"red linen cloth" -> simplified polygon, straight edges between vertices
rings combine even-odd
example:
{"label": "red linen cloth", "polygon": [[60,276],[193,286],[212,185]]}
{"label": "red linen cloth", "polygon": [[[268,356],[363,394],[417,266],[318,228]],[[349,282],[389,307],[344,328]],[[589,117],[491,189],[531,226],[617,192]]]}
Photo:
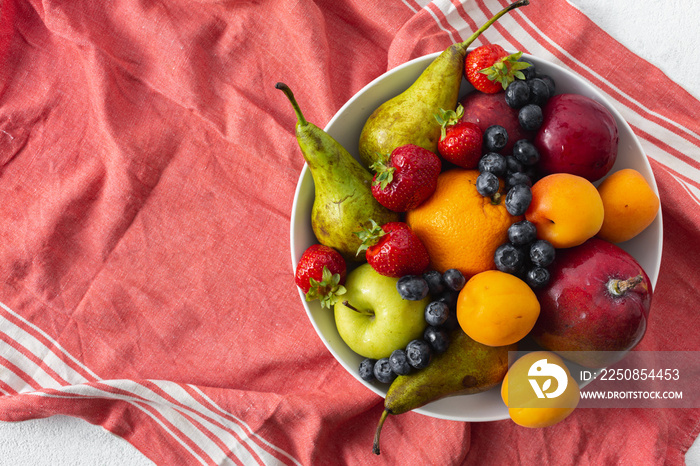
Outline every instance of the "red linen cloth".
{"label": "red linen cloth", "polygon": [[[0,421],[19,421],[61,414],[80,417],[125,438],[157,464],[670,464],[683,464],[683,455],[700,430],[698,409],[580,409],[563,423],[543,430],[521,429],[508,420],[485,423],[449,422],[411,413],[392,418],[384,429],[380,458],[371,453],[372,436],[384,402],[360,384],[330,356],[308,321],[294,285],[288,237],[292,198],[303,161],[293,135],[295,117],[275,82],[290,84],[310,121],[322,127],[353,94],[388,69],[463,39],[507,3],[499,0],[432,2],[426,0],[212,1],[0,0]],[[601,90],[621,111],[641,140],[654,169],[661,196],[664,222],[664,255],[643,350],[698,350],[700,284],[697,273],[700,189],[700,103],[661,72],[613,40],[564,0],[533,0],[530,5],[508,14],[474,44],[494,42],[546,58],[574,70]]]}

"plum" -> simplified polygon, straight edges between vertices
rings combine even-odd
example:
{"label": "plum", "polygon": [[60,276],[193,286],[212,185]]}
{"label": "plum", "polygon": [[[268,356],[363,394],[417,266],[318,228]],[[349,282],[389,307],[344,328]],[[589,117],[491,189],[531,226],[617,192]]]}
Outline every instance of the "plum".
{"label": "plum", "polygon": [[502,126],[508,134],[508,140],[504,148],[498,152],[504,155],[510,154],[516,141],[522,139],[532,140],[535,135],[535,131],[527,131],[520,127],[518,116],[518,110],[514,109],[507,105],[504,97],[504,93],[500,92],[495,94],[487,94],[477,91],[473,91],[466,95],[460,102],[464,108],[464,114],[461,120],[477,124],[484,133],[489,126],[498,125]]}
{"label": "plum", "polygon": [[640,264],[629,254],[621,248],[609,242],[594,237],[579,246],[557,250],[556,259],[549,268],[551,275],[550,283],[536,292],[541,308],[539,317],[530,335],[542,348],[556,352],[567,352],[560,355],[585,367],[594,368],[607,366],[616,362],[637,345],[645,334],[653,293],[651,282]]}
{"label": "plum", "polygon": [[593,182],[603,178],[611,169],[616,160],[619,136],[616,122],[610,111],[597,101],[579,94],[559,94],[551,98],[543,108],[543,123],[533,141],[540,154],[538,168],[543,175],[562,172],[581,176]]}

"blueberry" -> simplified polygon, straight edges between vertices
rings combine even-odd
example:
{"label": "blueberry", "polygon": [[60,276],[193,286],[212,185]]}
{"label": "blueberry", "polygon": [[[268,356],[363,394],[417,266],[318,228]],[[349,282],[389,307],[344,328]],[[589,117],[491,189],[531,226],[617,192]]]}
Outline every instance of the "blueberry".
{"label": "blueberry", "polygon": [[446,284],[448,288],[454,291],[459,291],[463,288],[466,283],[466,279],[462,273],[457,269],[452,268],[447,270],[443,275],[443,279]]}
{"label": "blueberry", "polygon": [[426,328],[423,336],[425,341],[427,342],[436,353],[442,353],[447,350],[450,341],[448,333],[443,329],[432,326]]}
{"label": "blueberry", "polygon": [[516,109],[520,109],[529,102],[530,96],[530,90],[526,81],[517,80],[508,85],[505,92],[505,101],[509,107]]}
{"label": "blueberry", "polygon": [[[430,345],[425,340],[411,340],[406,347],[406,353],[409,364],[416,369],[421,369],[427,367],[431,360],[432,354]],[[376,376],[376,369],[375,374]]]}
{"label": "blueberry", "polygon": [[520,109],[518,116],[520,126],[527,131],[535,131],[543,124],[543,116],[541,107],[533,104],[528,104]]}
{"label": "blueberry", "polygon": [[495,152],[490,152],[481,157],[478,164],[478,171],[482,173],[485,172],[490,172],[498,176],[503,176],[507,172],[508,168],[506,158],[502,155]]}
{"label": "blueberry", "polygon": [[531,187],[533,183],[529,176],[523,172],[516,172],[508,175],[505,181],[506,187],[509,191],[510,188],[519,184],[524,184]]}
{"label": "blueberry", "polygon": [[390,361],[389,363],[389,358],[381,358],[375,363],[373,372],[375,377],[379,382],[384,383],[391,383],[395,379],[397,375],[392,371]]}
{"label": "blueberry", "polygon": [[539,177],[536,166],[529,166],[524,169],[524,173],[528,176],[533,183],[535,183],[539,178]]}
{"label": "blueberry", "polygon": [[527,271],[525,279],[526,283],[533,289],[542,287],[548,284],[550,279],[550,275],[549,271],[545,268],[541,267],[534,267]]}
{"label": "blueberry", "polygon": [[512,224],[507,231],[509,241],[515,245],[521,246],[529,244],[535,241],[537,237],[537,233],[536,226],[528,220],[523,220]]}
{"label": "blueberry", "polygon": [[532,142],[526,139],[521,139],[516,141],[513,147],[513,156],[521,163],[525,166],[530,166],[535,164],[539,161],[540,157],[539,151]]}
{"label": "blueberry", "polygon": [[374,372],[374,368],[376,360],[370,358],[366,358],[362,360],[359,366],[359,374],[362,379],[368,382],[375,380]]}
{"label": "blueberry", "polygon": [[439,271],[433,270],[429,270],[423,274],[423,279],[427,282],[429,289],[429,295],[435,298],[439,296],[445,289],[445,285],[442,279],[442,275]]}
{"label": "blueberry", "polygon": [[549,90],[549,96],[550,98],[554,96],[555,94],[555,82],[553,78],[551,76],[547,75],[541,75],[537,77],[543,80],[546,84]]}
{"label": "blueberry", "polygon": [[555,260],[555,249],[549,241],[541,239],[534,242],[530,247],[530,260],[535,266],[542,267],[547,267]]}
{"label": "blueberry", "polygon": [[476,188],[479,194],[485,197],[490,196],[494,194],[499,190],[500,184],[499,178],[491,172],[486,171],[479,174],[476,181]]}
{"label": "blueberry", "polygon": [[446,330],[444,331],[450,332],[453,330],[457,329],[459,326],[459,322],[455,312],[452,312],[448,317],[447,321],[441,327]]}
{"label": "blueberry", "polygon": [[424,312],[425,320],[429,325],[434,326],[439,326],[444,324],[447,320],[449,316],[450,312],[449,306],[445,302],[437,301],[431,301],[426,307]]}
{"label": "blueberry", "polygon": [[390,367],[393,372],[398,375],[406,375],[411,372],[411,367],[408,361],[405,351],[401,349],[398,349],[393,351],[389,357],[389,361]]}
{"label": "blueberry", "polygon": [[506,173],[515,173],[524,171],[524,167],[522,163],[517,160],[514,156],[510,155],[505,157],[507,170]]}
{"label": "blueberry", "polygon": [[506,210],[512,215],[515,216],[523,215],[528,208],[532,200],[532,195],[531,188],[526,184],[519,184],[510,188],[506,196],[505,203]]}
{"label": "blueberry", "polygon": [[537,77],[527,81],[530,92],[530,99],[529,103],[537,105],[541,107],[546,103],[550,96],[550,90],[548,84],[542,79]]}
{"label": "blueberry", "polygon": [[522,249],[511,243],[504,243],[496,249],[494,256],[494,261],[497,269],[502,272],[513,274],[517,274],[521,272],[526,263],[526,256]]}
{"label": "blueberry", "polygon": [[508,134],[505,128],[499,125],[491,125],[483,132],[483,142],[485,150],[489,152],[499,152],[507,145],[508,139]]}
{"label": "blueberry", "polygon": [[443,302],[447,305],[450,311],[455,311],[458,297],[459,293],[452,290],[447,289],[438,299],[438,301]]}
{"label": "blueberry", "polygon": [[532,61],[528,59],[524,58],[521,57],[518,61],[527,63],[531,66],[529,66],[521,70],[526,80],[532,79],[532,78],[536,77],[536,67]]}
{"label": "blueberry", "polygon": [[405,300],[418,301],[423,299],[428,295],[429,291],[428,283],[426,281],[422,276],[416,275],[407,275],[402,277],[397,281],[396,286],[400,296]]}

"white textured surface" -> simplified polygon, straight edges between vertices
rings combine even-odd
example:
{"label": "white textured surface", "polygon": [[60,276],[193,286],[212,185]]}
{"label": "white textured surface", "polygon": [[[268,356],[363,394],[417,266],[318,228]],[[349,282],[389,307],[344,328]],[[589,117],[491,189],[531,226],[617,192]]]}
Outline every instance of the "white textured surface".
{"label": "white textured surface", "polygon": [[698,24],[700,17],[700,3],[696,0],[619,0],[615,1],[601,0],[566,0],[585,14],[614,38],[638,55],[656,66],[682,86],[696,98],[700,98],[700,80],[689,61],[697,55],[697,49],[700,42],[700,28]]}
{"label": "white textured surface", "polygon": [[7,466],[50,466],[150,466],[154,464],[123,439],[112,434],[101,427],[90,424],[81,419],[65,416],[54,416],[50,418],[13,423],[0,423],[0,466]]}
{"label": "white textured surface", "polygon": [[[650,0],[643,2],[636,0],[568,0],[621,43],[659,68],[696,97],[700,99],[700,81],[697,77],[696,68],[692,61],[697,54],[697,48],[700,43],[700,28],[696,25],[700,17],[700,3],[696,0]],[[30,466],[69,466],[95,465],[144,466],[153,464],[125,441],[98,427],[81,420],[62,416],[55,416],[50,418],[16,423],[0,423],[0,465]],[[700,442],[696,442],[686,456],[686,463],[691,466],[700,465]]]}

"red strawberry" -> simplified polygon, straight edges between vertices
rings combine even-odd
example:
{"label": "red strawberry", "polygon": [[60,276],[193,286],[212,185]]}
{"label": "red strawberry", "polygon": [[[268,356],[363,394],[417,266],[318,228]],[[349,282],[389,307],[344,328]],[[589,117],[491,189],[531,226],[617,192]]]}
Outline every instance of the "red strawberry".
{"label": "red strawberry", "polygon": [[465,60],[464,74],[467,80],[479,91],[491,94],[503,91],[515,78],[526,79],[521,70],[531,65],[527,63],[518,61],[523,52],[509,55],[502,46],[495,44],[489,44],[478,47],[469,53]]}
{"label": "red strawberry", "polygon": [[372,227],[356,234],[363,242],[358,250],[358,254],[366,249],[366,260],[374,270],[381,275],[398,278],[407,275],[415,275],[420,274],[428,268],[429,258],[426,248],[416,234],[403,222],[390,222],[380,226],[371,219]]}
{"label": "red strawberry", "polygon": [[394,149],[390,155],[386,155],[370,166],[375,172],[371,189],[374,196],[381,205],[395,212],[405,212],[416,207],[433,194],[436,188],[438,176],[441,170],[441,162],[438,156],[428,150],[413,144],[408,144]]}
{"label": "red strawberry", "polygon": [[318,243],[309,247],[302,255],[295,272],[295,283],[301,288],[308,302],[319,298],[321,306],[329,308],[337,302],[339,296],[347,292],[343,286],[346,276],[346,263],[342,256],[333,248]]}
{"label": "red strawberry", "polygon": [[471,122],[465,121],[460,121],[464,113],[464,108],[459,103],[456,111],[440,109],[440,114],[434,116],[442,128],[441,133],[441,138],[438,144],[438,150],[441,156],[446,160],[454,164],[464,168],[471,169],[476,168],[479,160],[482,154],[483,133],[479,126]]}

